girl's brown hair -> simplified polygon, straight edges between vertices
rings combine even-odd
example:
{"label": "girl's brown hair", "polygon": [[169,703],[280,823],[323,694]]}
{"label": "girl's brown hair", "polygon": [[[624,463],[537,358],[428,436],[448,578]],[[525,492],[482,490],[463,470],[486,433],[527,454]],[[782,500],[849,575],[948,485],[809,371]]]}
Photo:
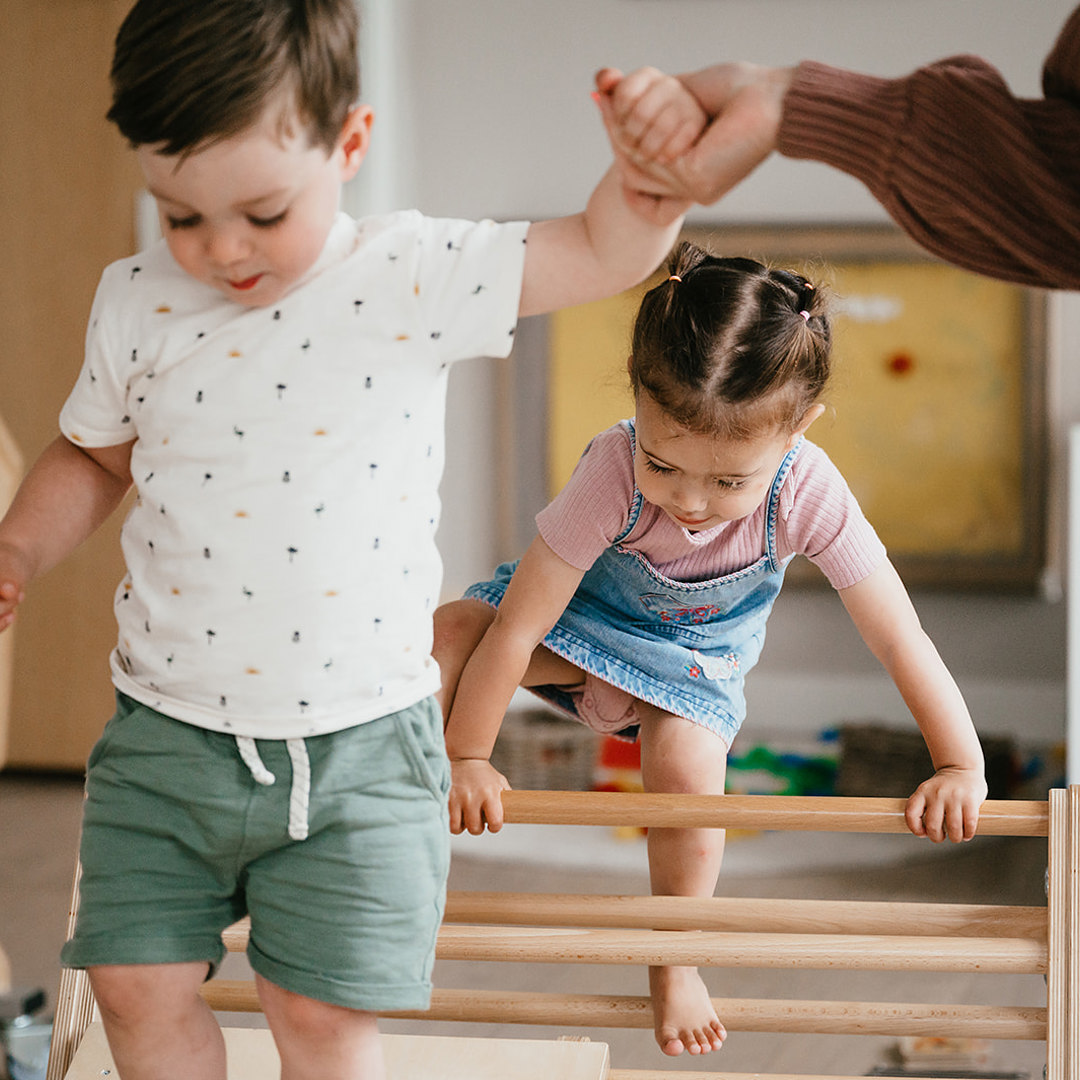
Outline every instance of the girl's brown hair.
{"label": "girl's brown hair", "polygon": [[669,263],[670,278],[646,293],[635,321],[629,370],[635,396],[644,390],[678,423],[692,430],[745,439],[768,429],[794,430],[807,410],[821,396],[830,374],[831,334],[823,291],[797,272],[770,268],[749,258],[720,258],[687,241],[677,247]]}
{"label": "girl's brown hair", "polygon": [[298,121],[306,127],[311,144],[333,150],[347,115],[359,96],[358,19],[353,0],[137,0],[117,33],[111,75],[114,99],[108,116],[133,146],[162,143],[161,152],[169,156],[187,153],[205,144],[234,136],[255,124],[271,100],[288,94],[282,122]]}

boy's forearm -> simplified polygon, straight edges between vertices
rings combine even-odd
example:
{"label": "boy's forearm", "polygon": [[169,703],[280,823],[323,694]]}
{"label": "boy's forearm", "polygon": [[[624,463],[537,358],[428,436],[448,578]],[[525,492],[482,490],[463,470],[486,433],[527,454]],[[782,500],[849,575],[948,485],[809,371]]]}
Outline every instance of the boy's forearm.
{"label": "boy's forearm", "polygon": [[599,265],[609,274],[616,292],[640,283],[660,265],[678,239],[683,219],[681,214],[669,223],[659,224],[642,216],[630,203],[619,170],[613,166],[593,191],[583,215],[585,229]]}
{"label": "boy's forearm", "polygon": [[643,281],[663,260],[677,239],[682,219],[663,225],[648,221],[629,205],[617,170],[613,166],[595,188],[584,211],[569,217],[537,222],[530,226],[527,244],[526,271],[519,314],[536,315],[611,296]]}
{"label": "boy's forearm", "polygon": [[0,545],[20,559],[24,575],[23,584],[51,568],[73,551],[107,518],[120,502],[130,485],[130,477],[123,472],[113,472],[63,437],[59,437],[41,454],[20,486],[9,510],[0,523]]}

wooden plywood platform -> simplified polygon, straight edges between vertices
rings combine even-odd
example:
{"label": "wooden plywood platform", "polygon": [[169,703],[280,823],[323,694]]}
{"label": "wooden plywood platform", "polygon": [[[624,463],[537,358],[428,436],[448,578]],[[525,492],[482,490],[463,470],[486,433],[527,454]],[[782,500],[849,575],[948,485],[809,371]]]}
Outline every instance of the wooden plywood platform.
{"label": "wooden plywood platform", "polygon": [[[500,1039],[409,1035],[382,1035],[388,1080],[515,1080],[606,1080],[609,1070],[609,1055],[606,1043],[561,1040]],[[229,1080],[260,1080],[279,1075],[281,1062],[268,1029],[225,1028]],[[96,1080],[116,1072],[100,1022],[87,1028],[65,1080]]]}

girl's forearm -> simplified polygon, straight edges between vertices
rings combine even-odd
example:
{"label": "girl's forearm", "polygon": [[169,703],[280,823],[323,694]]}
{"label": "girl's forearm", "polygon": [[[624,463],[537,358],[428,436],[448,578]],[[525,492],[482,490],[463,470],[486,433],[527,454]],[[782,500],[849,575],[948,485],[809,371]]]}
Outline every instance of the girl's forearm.
{"label": "girl's forearm", "polygon": [[962,694],[930,639],[920,629],[917,639],[895,655],[883,657],[883,662],[920,729],[930,753],[935,769],[954,768],[982,770],[984,766],[982,748]]}
{"label": "girl's forearm", "polygon": [[479,644],[463,670],[445,730],[446,749],[451,760],[472,759],[489,759],[507,708],[526,671],[532,650],[515,649],[502,640],[493,624]]}

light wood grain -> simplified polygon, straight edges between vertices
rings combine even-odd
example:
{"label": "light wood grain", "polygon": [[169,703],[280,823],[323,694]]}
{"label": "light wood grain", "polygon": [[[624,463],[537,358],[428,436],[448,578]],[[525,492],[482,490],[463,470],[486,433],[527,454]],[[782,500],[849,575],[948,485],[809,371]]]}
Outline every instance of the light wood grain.
{"label": "light wood grain", "polygon": [[[906,799],[788,796],[695,795],[652,793],[504,791],[501,798],[507,823],[531,823],[693,828],[712,827],[773,830],[880,833],[908,833],[903,814]],[[1047,836],[1048,812],[1045,801],[989,800],[981,805],[978,835]]]}

